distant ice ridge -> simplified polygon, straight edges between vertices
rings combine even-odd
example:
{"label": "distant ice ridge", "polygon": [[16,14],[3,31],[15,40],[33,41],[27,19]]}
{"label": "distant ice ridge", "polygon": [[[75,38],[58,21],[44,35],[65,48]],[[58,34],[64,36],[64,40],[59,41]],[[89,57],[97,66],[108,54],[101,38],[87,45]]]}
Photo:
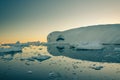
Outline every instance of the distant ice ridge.
{"label": "distant ice ridge", "polygon": [[0,53],[15,52],[17,52],[22,51],[22,48],[27,45],[23,45],[18,41],[14,44],[4,44],[0,46]]}
{"label": "distant ice ridge", "polygon": [[9,52],[13,52],[22,51],[22,47],[17,47],[11,46],[13,47],[5,48],[0,48],[0,53],[4,52],[3,53]]}
{"label": "distant ice ridge", "polygon": [[9,44],[4,44],[0,45],[0,53],[4,53],[15,52],[22,52],[22,49],[25,47],[29,47],[27,46],[34,45],[39,46],[40,44],[40,42],[39,41],[35,42],[34,42],[20,43],[18,40],[17,42],[12,44],[13,43]]}
{"label": "distant ice ridge", "polygon": [[[64,31],[57,31],[50,33],[47,37],[48,43],[55,42],[61,42],[74,43],[72,44],[81,42],[88,43],[86,46],[86,43],[83,47],[83,44],[79,43],[81,44],[77,47],[81,47],[82,44],[82,48],[89,48],[91,46],[92,49],[93,47],[96,48],[96,47],[99,48],[101,47],[101,44],[120,44],[120,24],[109,24],[107,25],[96,25],[92,26],[84,27],[77,28]],[[95,42],[100,42],[98,43]],[[91,42],[93,43],[90,43]]]}

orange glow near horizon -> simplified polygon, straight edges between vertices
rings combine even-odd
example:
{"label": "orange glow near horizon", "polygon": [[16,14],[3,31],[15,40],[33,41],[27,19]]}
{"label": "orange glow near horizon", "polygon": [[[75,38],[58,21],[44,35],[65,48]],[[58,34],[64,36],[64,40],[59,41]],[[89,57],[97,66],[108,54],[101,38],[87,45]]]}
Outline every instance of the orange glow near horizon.
{"label": "orange glow near horizon", "polygon": [[44,38],[40,38],[36,39],[38,38],[25,39],[19,39],[13,38],[15,39],[10,39],[6,38],[8,39],[2,39],[0,43],[0,44],[11,43],[17,43],[15,42],[20,41],[22,43],[31,42],[38,41],[42,42],[46,42],[48,41]]}

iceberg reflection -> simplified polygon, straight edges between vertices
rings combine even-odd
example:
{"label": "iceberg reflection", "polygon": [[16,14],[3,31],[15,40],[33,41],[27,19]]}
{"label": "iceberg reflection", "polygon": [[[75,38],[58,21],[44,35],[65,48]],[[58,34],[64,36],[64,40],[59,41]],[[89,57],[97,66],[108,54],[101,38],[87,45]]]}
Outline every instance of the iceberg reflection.
{"label": "iceberg reflection", "polygon": [[47,49],[49,53],[53,55],[54,56],[65,56],[70,58],[84,60],[98,62],[109,62],[120,63],[120,51],[118,50],[117,51],[116,48],[117,46],[117,49],[119,48],[118,45],[111,45],[113,46],[109,45],[105,45],[105,48],[103,49],[75,49],[75,47],[68,45],[64,44],[66,45],[62,44],[63,45],[58,44],[60,45],[54,44],[54,45],[52,44],[50,45],[48,45]]}

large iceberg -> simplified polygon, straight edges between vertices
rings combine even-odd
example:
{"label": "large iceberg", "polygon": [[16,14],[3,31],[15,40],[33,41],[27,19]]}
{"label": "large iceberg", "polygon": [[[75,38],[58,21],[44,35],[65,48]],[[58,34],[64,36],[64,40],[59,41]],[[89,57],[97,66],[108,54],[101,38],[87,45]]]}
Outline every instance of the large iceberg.
{"label": "large iceberg", "polygon": [[[57,31],[50,33],[47,37],[47,39],[48,43],[53,42],[62,42],[73,43],[71,44],[82,42],[91,43],[91,42],[93,43],[100,42],[96,45],[101,44],[120,44],[120,24],[109,24],[105,25],[96,25],[92,26],[84,27],[77,28],[64,31]],[[89,46],[88,44],[87,48]]]}

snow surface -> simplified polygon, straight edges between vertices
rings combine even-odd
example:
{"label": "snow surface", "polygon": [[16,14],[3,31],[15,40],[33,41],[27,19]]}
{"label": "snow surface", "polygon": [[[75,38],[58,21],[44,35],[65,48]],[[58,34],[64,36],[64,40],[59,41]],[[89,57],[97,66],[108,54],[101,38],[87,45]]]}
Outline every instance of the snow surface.
{"label": "snow surface", "polygon": [[[110,24],[106,25],[96,25],[92,26],[84,27],[77,28],[64,31],[57,31],[50,33],[47,37],[48,42],[65,42],[72,43],[87,42],[99,42],[99,44],[120,44],[120,31],[119,33],[120,29],[120,24]],[[89,45],[87,45],[86,47],[91,46]],[[97,44],[96,44],[97,46],[99,45]],[[92,45],[94,44],[90,44]]]}

